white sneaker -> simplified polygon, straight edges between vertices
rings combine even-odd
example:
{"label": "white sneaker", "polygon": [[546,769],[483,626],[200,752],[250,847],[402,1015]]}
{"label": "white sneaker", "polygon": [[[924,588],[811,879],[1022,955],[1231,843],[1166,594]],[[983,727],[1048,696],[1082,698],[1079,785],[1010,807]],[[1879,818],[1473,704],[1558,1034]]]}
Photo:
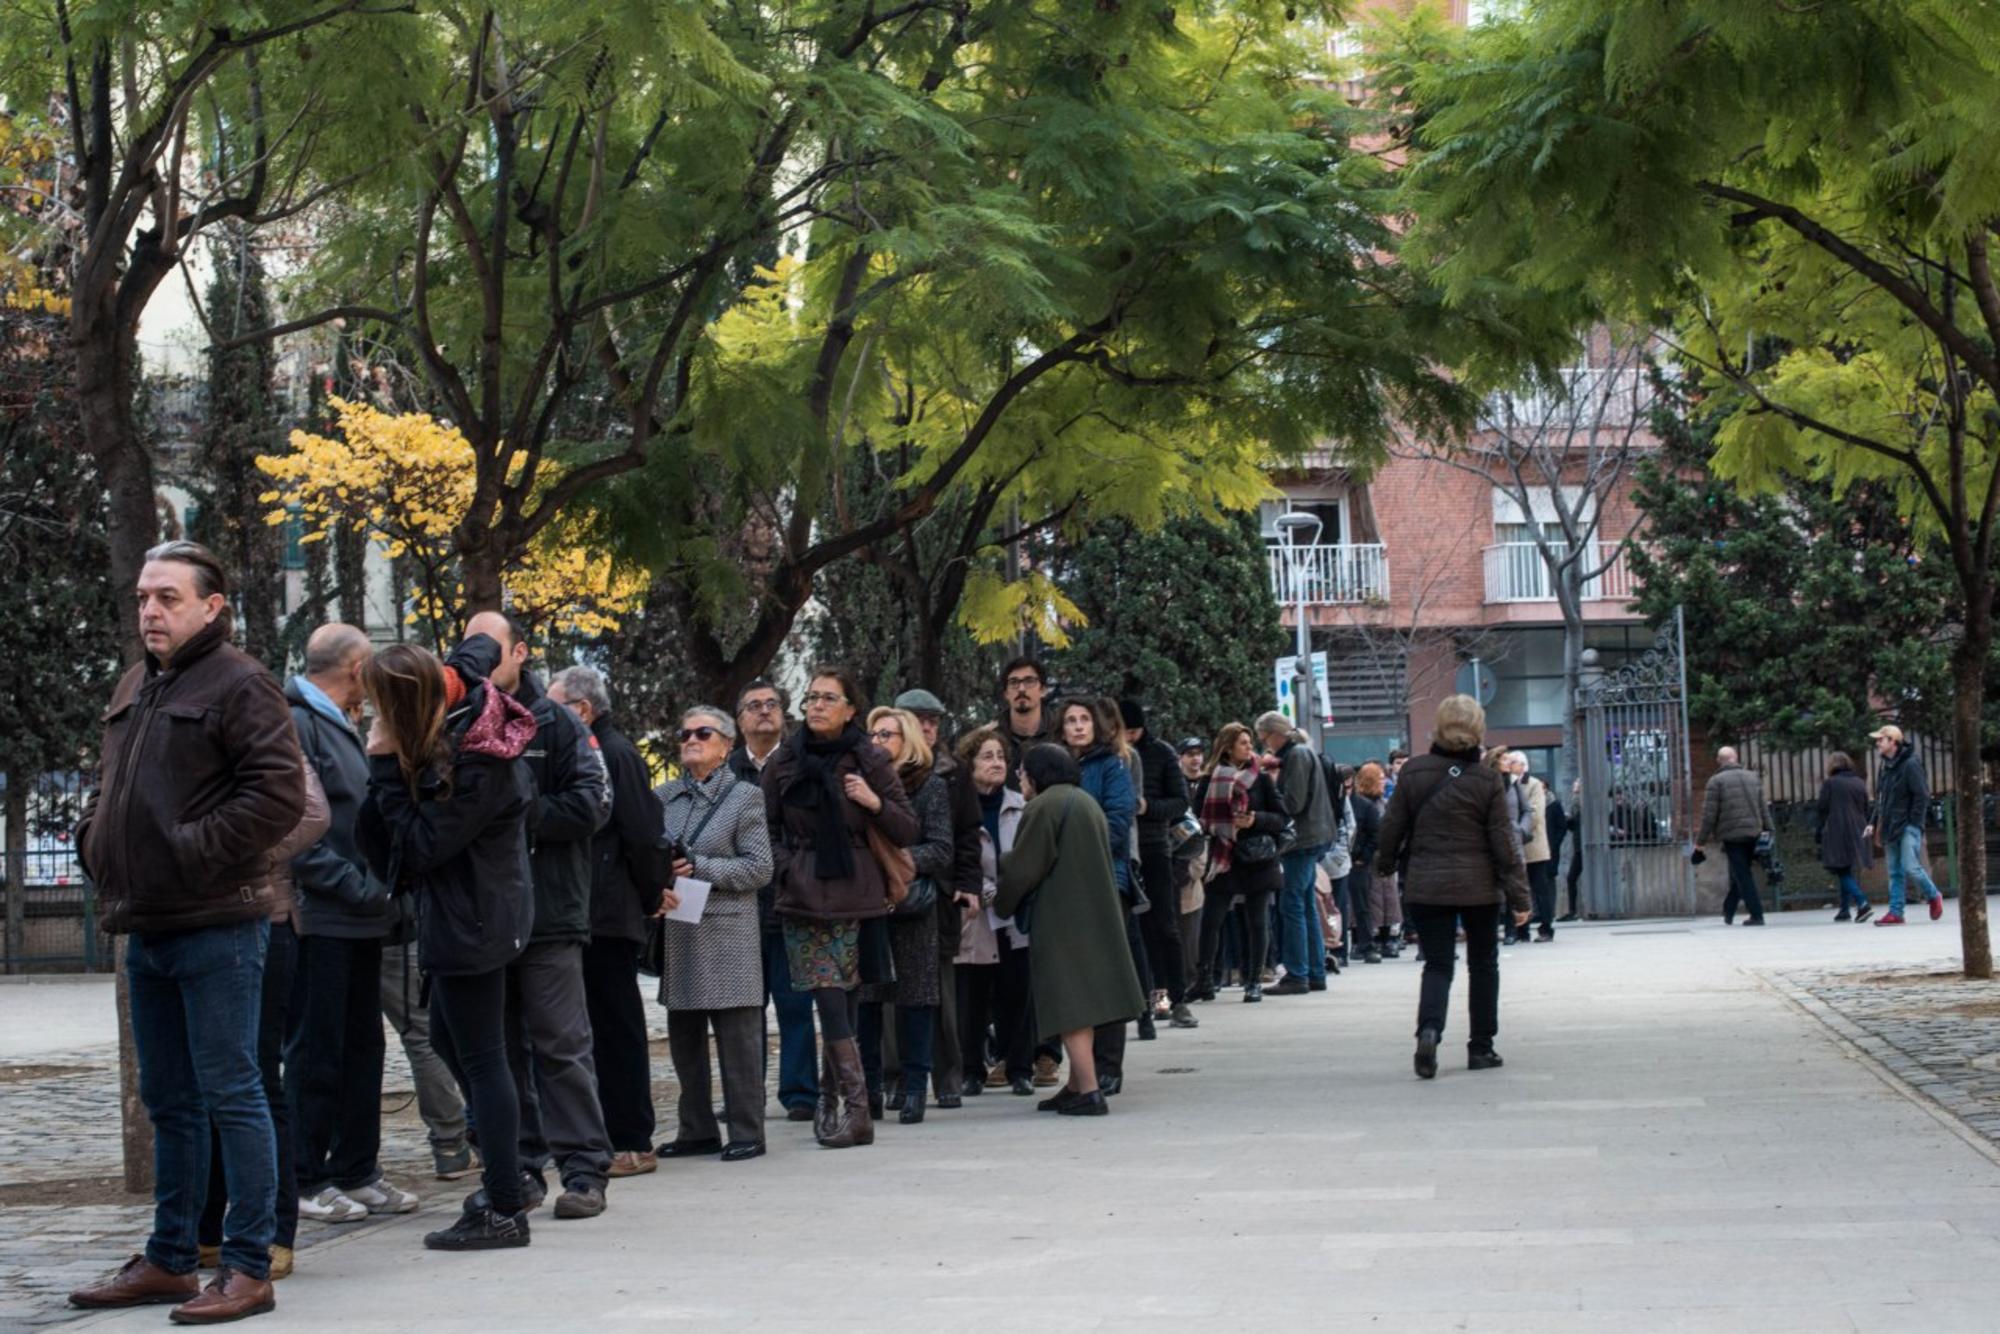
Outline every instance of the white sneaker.
{"label": "white sneaker", "polygon": [[373,1184],[346,1192],[349,1199],[375,1213],[390,1214],[404,1214],[416,1211],[421,1203],[419,1197],[413,1193],[401,1190],[383,1178],[379,1178]]}
{"label": "white sneaker", "polygon": [[313,1196],[301,1196],[299,1202],[299,1216],[304,1219],[332,1223],[356,1222],[365,1219],[369,1213],[368,1207],[329,1185]]}

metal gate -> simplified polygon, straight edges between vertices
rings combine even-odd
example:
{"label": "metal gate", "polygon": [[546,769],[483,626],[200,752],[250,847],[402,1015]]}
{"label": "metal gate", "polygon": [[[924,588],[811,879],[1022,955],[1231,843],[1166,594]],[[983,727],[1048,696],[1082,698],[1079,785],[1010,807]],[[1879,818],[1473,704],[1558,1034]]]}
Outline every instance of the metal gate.
{"label": "metal gate", "polygon": [[1684,621],[1678,608],[1673,619],[1660,629],[1651,650],[1607,673],[1587,660],[1577,697],[1581,754],[1582,909],[1587,915],[1618,918],[1691,915],[1695,905],[1694,872],[1685,852],[1696,831],[1686,699]]}

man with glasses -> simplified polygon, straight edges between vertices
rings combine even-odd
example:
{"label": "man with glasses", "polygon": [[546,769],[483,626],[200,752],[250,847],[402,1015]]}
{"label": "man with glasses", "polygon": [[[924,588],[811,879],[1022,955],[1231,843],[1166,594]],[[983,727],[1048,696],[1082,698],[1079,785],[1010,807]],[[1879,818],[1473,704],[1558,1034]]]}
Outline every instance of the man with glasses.
{"label": "man with glasses", "polygon": [[[779,1030],[780,1066],[778,1097],[789,1121],[810,1122],[820,1096],[815,1062],[816,1040],[811,993],[793,989],[781,931],[774,915],[775,879],[758,890],[764,987],[776,1013]],[[785,738],[788,709],[787,693],[773,682],[759,677],[740,691],[735,711],[739,740],[726,761],[739,781],[759,786],[763,769]],[[768,1032],[764,1044],[768,1068]]]}
{"label": "man with glasses", "polygon": [[1046,671],[1033,657],[1021,656],[1008,663],[1001,675],[1003,714],[997,723],[1008,751],[1007,787],[1019,790],[1022,757],[1028,748],[1040,742],[1060,742],[1059,730],[1043,706],[1047,692]]}

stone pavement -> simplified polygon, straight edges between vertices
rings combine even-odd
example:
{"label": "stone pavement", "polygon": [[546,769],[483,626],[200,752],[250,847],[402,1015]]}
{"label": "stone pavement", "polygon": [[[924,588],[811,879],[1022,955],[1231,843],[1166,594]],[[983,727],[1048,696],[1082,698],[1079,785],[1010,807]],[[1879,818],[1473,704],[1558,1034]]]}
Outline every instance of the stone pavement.
{"label": "stone pavement", "polygon": [[[1352,970],[1323,995],[1199,1006],[1202,1029],[1131,1047],[1128,1089],[1103,1121],[1037,1116],[1026,1100],[990,1093],[916,1127],[882,1126],[874,1148],[834,1153],[813,1148],[808,1127],[773,1121],[770,1156],[742,1164],[686,1163],[614,1187],[605,1218],[564,1224],[538,1214],[532,1249],[503,1255],[439,1256],[419,1249],[433,1209],[314,1247],[260,1329],[485,1331],[569,1326],[930,1331],[962,1325],[1052,1331],[1157,1331],[1164,1326],[1423,1331],[1988,1331],[2000,1327],[2000,1173],[1985,1142],[1930,1112],[1844,1036],[1812,1015],[1766,975],[1905,970],[1953,952],[1956,921],[1889,931],[1839,926],[1820,913],[1774,916],[1761,931],[1706,922],[1604,924],[1565,929],[1555,944],[1513,947],[1503,963],[1502,1071],[1465,1071],[1462,1011],[1454,1013],[1439,1080],[1420,1084],[1408,1068],[1417,965],[1408,959]],[[158,1310],[87,1317],[78,1326],[120,1330],[161,1328]],[[43,1263],[81,1262],[68,1248]]]}

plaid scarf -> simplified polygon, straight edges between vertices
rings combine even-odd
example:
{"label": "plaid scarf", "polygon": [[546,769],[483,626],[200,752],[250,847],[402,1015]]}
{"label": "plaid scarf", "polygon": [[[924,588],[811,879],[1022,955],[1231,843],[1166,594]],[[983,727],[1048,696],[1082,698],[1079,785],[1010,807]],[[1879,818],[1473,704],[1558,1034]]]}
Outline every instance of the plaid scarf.
{"label": "plaid scarf", "polygon": [[1203,829],[1209,836],[1209,873],[1211,878],[1229,870],[1235,841],[1239,832],[1235,824],[1235,817],[1250,810],[1250,786],[1257,776],[1255,770],[1220,765],[1211,775],[1201,806],[1200,818]]}

